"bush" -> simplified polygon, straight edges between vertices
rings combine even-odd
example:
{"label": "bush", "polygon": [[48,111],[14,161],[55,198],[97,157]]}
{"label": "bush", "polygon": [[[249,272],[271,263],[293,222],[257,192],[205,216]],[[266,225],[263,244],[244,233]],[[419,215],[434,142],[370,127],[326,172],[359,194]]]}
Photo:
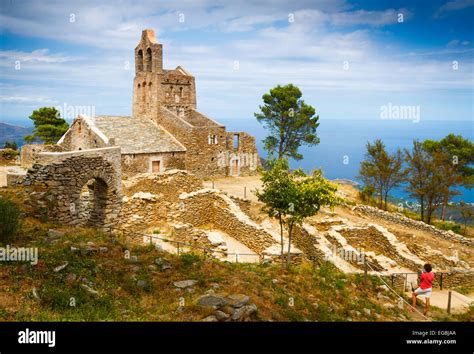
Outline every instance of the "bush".
{"label": "bush", "polygon": [[0,154],[4,159],[9,160],[14,160],[19,154],[20,153],[16,150],[15,150],[8,148],[9,149],[5,149],[1,151],[0,150]]}
{"label": "bush", "polygon": [[447,231],[451,230],[456,233],[461,234],[461,232],[462,234],[461,225],[454,222],[446,221],[440,221],[434,224],[439,229],[445,230]]}
{"label": "bush", "polygon": [[6,243],[19,231],[20,227],[20,217],[21,213],[19,207],[12,201],[8,199],[0,198],[0,243]]}

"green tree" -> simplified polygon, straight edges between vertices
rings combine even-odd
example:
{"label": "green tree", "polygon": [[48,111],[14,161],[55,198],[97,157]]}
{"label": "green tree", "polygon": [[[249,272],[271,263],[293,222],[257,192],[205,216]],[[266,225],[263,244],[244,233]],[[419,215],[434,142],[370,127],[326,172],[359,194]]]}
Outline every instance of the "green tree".
{"label": "green tree", "polygon": [[468,188],[472,188],[474,177],[474,169],[472,165],[474,162],[474,144],[468,140],[459,135],[450,134],[439,141],[427,140],[422,143],[424,147],[434,158],[438,168],[443,176],[441,184],[436,187],[442,191],[442,204],[441,219],[445,221],[447,205],[453,196],[461,194],[455,187],[463,186]]}
{"label": "green tree", "polygon": [[35,128],[32,135],[28,135],[24,137],[25,141],[32,142],[36,140],[40,140],[46,144],[55,144],[68,129],[69,125],[60,115],[59,111],[53,107],[44,107],[37,110],[35,110],[29,118],[33,120]]}
{"label": "green tree", "polygon": [[280,227],[282,269],[284,269],[284,228],[286,228],[288,235],[287,267],[289,267],[291,260],[291,247],[293,231],[295,225],[301,225],[305,218],[309,217],[317,213],[323,205],[333,207],[341,201],[336,194],[337,187],[322,177],[321,171],[315,170],[311,176],[307,176],[301,169],[290,171],[288,161],[284,159],[268,161],[270,169],[262,172],[262,189],[256,191],[257,199],[264,203],[263,210],[271,217],[278,219]]}
{"label": "green tree", "polygon": [[418,200],[420,204],[420,214],[421,220],[430,223],[434,211],[438,208],[444,192],[443,172],[438,168],[440,163],[440,154],[431,154],[426,148],[422,142],[414,140],[412,150],[405,149],[405,160],[407,164],[406,172],[408,184],[406,188],[410,195]]}
{"label": "green tree", "polygon": [[283,86],[277,86],[262,96],[264,105],[259,107],[262,113],[254,113],[257,120],[270,130],[270,135],[264,139],[265,148],[271,157],[276,155],[277,159],[284,158],[293,158],[297,160],[302,159],[302,155],[298,153],[298,149],[302,144],[311,145],[315,145],[319,143],[319,139],[316,134],[319,116],[315,116],[315,110],[312,106],[308,105],[301,99],[302,94],[299,88],[291,84]]}
{"label": "green tree", "polygon": [[458,205],[458,209],[460,213],[460,216],[463,222],[464,228],[464,232],[465,234],[467,230],[467,226],[468,222],[473,220],[474,218],[474,211],[472,206],[468,204],[463,201],[460,201]]}
{"label": "green tree", "polygon": [[381,140],[377,139],[372,146],[369,141],[366,146],[367,150],[365,157],[365,160],[361,162],[358,179],[362,180],[366,187],[372,187],[378,194],[378,208],[387,210],[387,203],[388,195],[391,189],[401,184],[405,177],[405,174],[402,168],[403,162],[403,157],[402,152],[398,149],[395,153],[391,155],[386,151],[385,146]]}
{"label": "green tree", "polygon": [[18,148],[18,144],[17,146],[16,142],[12,141],[6,141],[4,144],[4,148],[7,149],[11,149],[16,151]]}

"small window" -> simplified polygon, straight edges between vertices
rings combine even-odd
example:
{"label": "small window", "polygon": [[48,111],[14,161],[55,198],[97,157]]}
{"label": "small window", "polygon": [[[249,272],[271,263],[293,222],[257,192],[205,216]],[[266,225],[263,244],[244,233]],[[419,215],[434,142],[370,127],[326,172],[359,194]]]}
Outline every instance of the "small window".
{"label": "small window", "polygon": [[183,97],[183,87],[180,87],[179,91],[180,93],[179,92],[180,97]]}
{"label": "small window", "polygon": [[239,147],[239,134],[234,134],[233,139],[233,143],[234,149],[238,149]]}
{"label": "small window", "polygon": [[215,135],[209,135],[208,141],[209,145],[213,145],[217,144],[217,136]]}

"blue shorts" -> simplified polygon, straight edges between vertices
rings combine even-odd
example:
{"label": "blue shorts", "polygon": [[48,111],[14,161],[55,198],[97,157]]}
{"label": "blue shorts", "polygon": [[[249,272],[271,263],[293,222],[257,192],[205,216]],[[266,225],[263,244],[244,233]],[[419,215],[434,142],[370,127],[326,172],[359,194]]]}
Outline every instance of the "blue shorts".
{"label": "blue shorts", "polygon": [[432,288],[424,289],[422,289],[419,287],[413,292],[417,295],[421,295],[425,297],[426,298],[430,298],[432,293]]}

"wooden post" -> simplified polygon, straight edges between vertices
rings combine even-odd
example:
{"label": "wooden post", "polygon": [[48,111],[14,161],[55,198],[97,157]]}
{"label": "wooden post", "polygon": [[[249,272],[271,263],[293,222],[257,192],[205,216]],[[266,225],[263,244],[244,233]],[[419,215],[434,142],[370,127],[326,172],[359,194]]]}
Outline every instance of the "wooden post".
{"label": "wooden post", "polygon": [[244,199],[246,199],[246,186],[244,186]]}
{"label": "wooden post", "polygon": [[368,260],[364,259],[364,283],[367,283],[367,278],[368,268],[367,261]]}
{"label": "wooden post", "polygon": [[214,189],[214,181],[212,181],[212,189]]}
{"label": "wooden post", "polygon": [[448,300],[447,311],[449,315],[451,311],[451,298],[452,294],[451,290],[449,290],[448,295]]}
{"label": "wooden post", "polygon": [[444,289],[443,288],[443,273],[441,273],[440,278],[440,290]]}
{"label": "wooden post", "polygon": [[177,255],[181,254],[180,253],[179,246],[179,242],[177,242]]}

